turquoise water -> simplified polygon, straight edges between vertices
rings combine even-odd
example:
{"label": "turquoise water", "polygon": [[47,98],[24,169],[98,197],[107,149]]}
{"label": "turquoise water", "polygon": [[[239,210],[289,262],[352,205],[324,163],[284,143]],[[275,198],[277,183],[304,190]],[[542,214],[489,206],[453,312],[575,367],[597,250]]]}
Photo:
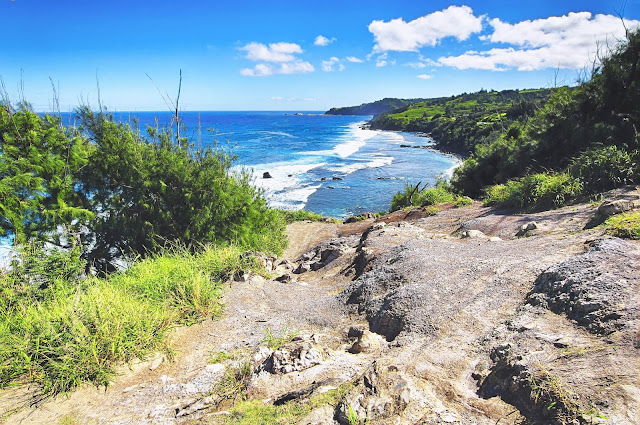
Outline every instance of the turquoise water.
{"label": "turquoise water", "polygon": [[[182,112],[181,119],[187,127],[187,135],[194,143],[206,146],[216,143],[220,146],[230,146],[238,158],[236,166],[250,168],[254,174],[255,185],[264,189],[269,204],[274,207],[294,210],[302,208],[328,216],[342,217],[363,212],[389,210],[392,195],[403,189],[405,183],[434,183],[438,177],[449,172],[458,163],[457,159],[430,149],[411,149],[400,145],[426,145],[432,143],[430,139],[413,134],[373,130],[362,127],[371,116],[333,116],[310,112],[297,115],[293,112]],[[140,128],[155,124],[156,117],[160,126],[170,124],[171,114],[167,112],[122,112],[113,114],[118,121],[129,122],[137,118]],[[273,178],[262,178],[267,171]],[[70,115],[63,119],[73,121]]]}

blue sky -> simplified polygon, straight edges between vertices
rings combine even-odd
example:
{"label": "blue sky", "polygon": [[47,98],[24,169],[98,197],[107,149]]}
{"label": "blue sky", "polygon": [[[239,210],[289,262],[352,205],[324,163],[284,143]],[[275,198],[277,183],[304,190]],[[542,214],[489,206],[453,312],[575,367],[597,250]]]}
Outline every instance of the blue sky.
{"label": "blue sky", "polygon": [[62,110],[70,110],[84,102],[97,105],[97,79],[103,104],[113,111],[166,110],[165,104],[155,86],[175,97],[180,69],[183,75],[181,103],[182,110],[325,110],[334,106],[349,106],[388,97],[437,97],[488,89],[549,87],[560,83],[573,84],[588,64],[625,32],[618,14],[624,14],[628,28],[638,26],[640,18],[640,0],[468,1],[459,2],[386,0],[260,1],[148,0],[136,1],[0,0],[0,16],[3,22],[3,42],[0,48],[0,76],[12,100],[24,96],[38,110],[50,110],[53,103],[52,80],[58,92]]}

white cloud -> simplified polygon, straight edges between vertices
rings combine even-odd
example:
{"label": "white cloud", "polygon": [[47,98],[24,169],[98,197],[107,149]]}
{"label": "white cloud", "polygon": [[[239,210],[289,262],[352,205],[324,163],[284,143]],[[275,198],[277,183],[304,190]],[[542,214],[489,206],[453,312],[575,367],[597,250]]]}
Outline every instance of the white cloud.
{"label": "white cloud", "polygon": [[422,69],[428,67],[440,67],[443,65],[440,63],[432,60],[428,58],[425,58],[421,56],[419,60],[419,62],[415,62],[407,63],[406,65],[411,67],[415,69]]}
{"label": "white cloud", "polygon": [[376,60],[376,67],[384,67],[388,65],[395,65],[396,61],[394,60],[387,60],[388,58],[388,53],[385,52],[377,57]]}
{"label": "white cloud", "polygon": [[285,42],[273,43],[267,45],[255,42],[251,42],[241,48],[247,52],[246,58],[253,61],[262,62],[257,64],[252,68],[245,68],[240,70],[240,75],[253,77],[264,76],[268,76],[278,74],[289,74],[313,72],[315,69],[310,63],[302,60],[295,55],[300,54],[304,52],[298,44]]}
{"label": "white cloud", "polygon": [[326,46],[338,40],[334,37],[330,38],[330,39],[321,35],[319,35],[315,38],[314,45],[319,46]]}
{"label": "white cloud", "polygon": [[427,74],[421,74],[416,77],[422,79],[427,80],[432,78],[432,76]]}
{"label": "white cloud", "polygon": [[406,22],[401,18],[394,19],[387,22],[374,20],[367,29],[374,35],[375,42],[374,51],[380,52],[385,51],[415,51],[424,46],[434,46],[442,39],[446,37],[454,37],[461,41],[467,39],[471,34],[480,32],[482,28],[482,17],[476,17],[469,6],[451,6],[446,9],[423,16],[411,21]]}
{"label": "white cloud", "polygon": [[249,68],[245,68],[240,70],[241,75],[246,76],[266,76],[273,75],[274,71],[272,66],[267,64],[257,64],[253,69]]}
{"label": "white cloud", "polygon": [[462,69],[478,69],[500,71],[514,68],[520,71],[529,71],[550,68],[580,69],[597,59],[598,55],[606,52],[607,46],[611,47],[619,40],[625,37],[625,27],[632,28],[640,27],[640,20],[625,20],[625,26],[617,16],[597,14],[594,18],[590,12],[572,12],[567,15],[534,20],[528,20],[513,24],[505,23],[498,19],[491,19],[490,24],[493,28],[493,33],[481,38],[486,41],[511,45],[510,47],[495,48],[482,52],[470,51],[458,56],[443,57],[438,60],[441,64]]}
{"label": "white cloud", "polygon": [[338,71],[342,71],[345,69],[344,65],[339,63],[339,59],[336,57],[332,57],[328,60],[323,60],[322,63],[322,67],[323,71],[327,72],[331,72],[334,71],[334,65],[338,64],[337,69]]}
{"label": "white cloud", "polygon": [[347,55],[346,60],[353,63],[362,63],[363,61],[363,60],[353,56],[348,56]]}
{"label": "white cloud", "polygon": [[298,44],[284,42],[272,43],[267,46],[261,43],[251,42],[240,49],[247,51],[246,58],[254,61],[277,62],[288,62],[293,61],[297,58],[293,55],[304,52]]}
{"label": "white cloud", "polygon": [[258,64],[253,68],[245,68],[240,70],[240,74],[244,76],[258,77],[279,74],[289,74],[313,72],[315,69],[309,62],[297,61],[293,61],[295,62],[281,63],[278,67],[270,64]]}
{"label": "white cloud", "polygon": [[304,73],[313,72],[315,69],[309,62],[297,61],[296,62],[286,63],[281,64],[280,69],[275,73],[282,74],[287,74]]}

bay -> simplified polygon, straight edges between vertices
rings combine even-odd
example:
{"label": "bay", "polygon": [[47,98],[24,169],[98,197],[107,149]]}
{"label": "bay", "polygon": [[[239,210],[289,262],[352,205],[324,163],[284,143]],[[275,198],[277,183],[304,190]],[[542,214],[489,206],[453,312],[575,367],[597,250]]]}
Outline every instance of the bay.
{"label": "bay", "polygon": [[[271,207],[292,210],[304,209],[328,216],[340,218],[368,211],[384,211],[390,208],[392,196],[407,184],[435,184],[438,177],[449,174],[459,163],[459,159],[424,146],[434,144],[431,139],[414,134],[366,129],[365,125],[371,116],[334,116],[311,111],[253,112],[190,112],[180,112],[180,119],[186,127],[186,136],[197,146],[213,146],[229,148],[237,157],[236,168],[244,167],[253,173],[255,186],[264,189],[264,195]],[[112,112],[118,122],[137,124],[142,130],[148,126],[167,126],[171,124],[171,112]],[[73,114],[63,114],[64,124],[73,124]],[[267,172],[272,178],[262,178]]]}

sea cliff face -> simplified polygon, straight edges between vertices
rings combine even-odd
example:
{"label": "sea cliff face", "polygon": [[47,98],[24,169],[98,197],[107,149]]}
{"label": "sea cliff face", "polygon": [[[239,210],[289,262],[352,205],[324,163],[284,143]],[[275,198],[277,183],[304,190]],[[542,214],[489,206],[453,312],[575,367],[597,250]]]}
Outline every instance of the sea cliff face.
{"label": "sea cliff face", "polygon": [[[385,423],[416,424],[537,424],[638,424],[640,355],[638,351],[640,299],[640,242],[609,237],[602,228],[590,225],[598,214],[597,204],[581,204],[536,214],[511,215],[476,204],[460,208],[445,203],[437,208],[398,211],[380,218],[367,218],[343,224],[300,222],[289,225],[290,246],[282,259],[254,254],[274,278],[270,280],[246,272],[235,275],[224,297],[226,312],[222,319],[177,330],[172,361],[158,357],[123,370],[107,391],[82,387],[65,398],[47,401],[36,410],[27,405],[29,388],[11,388],[0,393],[0,407],[22,406],[6,417],[6,423],[53,423],[71,414],[77,423],[249,423],[269,417],[276,423],[322,424]],[[607,200],[640,198],[637,188],[606,193]]]}

